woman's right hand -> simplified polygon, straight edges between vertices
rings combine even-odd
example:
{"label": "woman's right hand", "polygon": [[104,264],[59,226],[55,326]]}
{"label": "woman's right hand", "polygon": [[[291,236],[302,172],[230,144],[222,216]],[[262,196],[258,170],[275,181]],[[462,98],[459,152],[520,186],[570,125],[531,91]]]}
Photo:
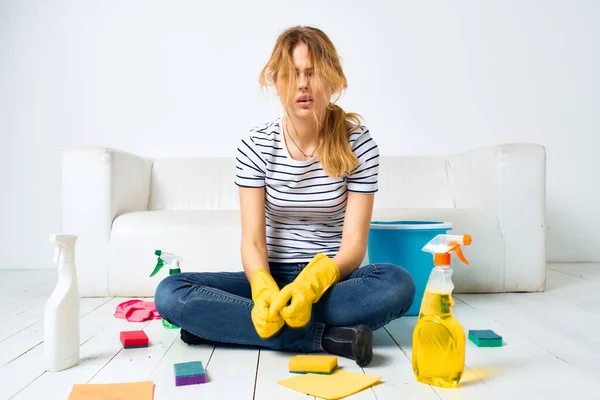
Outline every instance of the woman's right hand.
{"label": "woman's right hand", "polygon": [[270,273],[263,269],[257,269],[253,274],[250,282],[254,304],[251,312],[251,316],[253,324],[257,333],[261,338],[265,339],[269,338],[278,332],[283,326],[285,322],[279,312],[273,313],[269,311],[272,300],[279,294],[279,288]]}
{"label": "woman's right hand", "polygon": [[251,317],[257,334],[264,339],[271,337],[281,329],[285,322],[279,313],[270,313],[269,311],[272,300],[279,292],[279,287],[270,274],[267,254],[265,210],[265,187],[255,188],[239,187],[242,228],[242,261],[247,278],[250,283],[254,305],[251,312]]}

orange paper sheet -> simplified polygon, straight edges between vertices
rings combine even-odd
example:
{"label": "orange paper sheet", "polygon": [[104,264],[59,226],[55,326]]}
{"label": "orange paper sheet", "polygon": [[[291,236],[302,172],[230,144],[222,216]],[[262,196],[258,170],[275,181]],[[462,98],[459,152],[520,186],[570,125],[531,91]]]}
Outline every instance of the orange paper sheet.
{"label": "orange paper sheet", "polygon": [[278,381],[278,383],[291,389],[320,398],[330,400],[343,398],[361,391],[371,386],[380,380],[382,376],[377,376],[345,371],[339,369],[330,375],[318,374],[311,373],[300,376]]}
{"label": "orange paper sheet", "polygon": [[142,382],[121,383],[109,384],[75,384],[69,396],[68,400],[152,400],[153,396],[154,386],[153,381],[146,381]]}

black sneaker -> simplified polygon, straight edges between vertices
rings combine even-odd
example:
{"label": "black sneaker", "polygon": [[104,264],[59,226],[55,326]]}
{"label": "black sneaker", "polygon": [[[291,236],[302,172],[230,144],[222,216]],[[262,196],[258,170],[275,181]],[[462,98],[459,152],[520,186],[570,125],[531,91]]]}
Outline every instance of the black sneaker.
{"label": "black sneaker", "polygon": [[325,351],[329,353],[353,359],[361,367],[368,365],[372,361],[373,355],[372,344],[373,346],[373,334],[371,328],[365,325],[359,325],[350,327],[339,327],[329,326],[325,328],[322,340],[322,346]]}
{"label": "black sneaker", "polygon": [[189,345],[193,345],[204,344],[208,342],[207,340],[197,336],[183,329],[181,329],[180,334],[181,340],[185,343]]}

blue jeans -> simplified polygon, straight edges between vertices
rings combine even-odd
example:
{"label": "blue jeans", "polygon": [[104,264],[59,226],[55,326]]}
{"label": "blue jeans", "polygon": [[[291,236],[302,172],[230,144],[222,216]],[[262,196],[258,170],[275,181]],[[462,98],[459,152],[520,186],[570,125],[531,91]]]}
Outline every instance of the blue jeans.
{"label": "blue jeans", "polygon": [[[326,326],[351,326],[363,323],[375,330],[404,314],[413,303],[415,288],[412,278],[404,268],[389,264],[371,264],[357,269],[346,278],[329,289],[312,308],[311,321],[303,328],[291,328],[285,325],[275,336],[264,340],[256,334],[251,318],[252,302],[250,285],[244,272],[182,273],[169,276],[159,283],[155,296],[155,304],[158,312],[164,319],[201,338],[215,342],[265,347],[271,349],[304,352],[321,351],[321,340]],[[288,264],[270,263],[271,275],[281,288],[294,280],[306,264]]]}

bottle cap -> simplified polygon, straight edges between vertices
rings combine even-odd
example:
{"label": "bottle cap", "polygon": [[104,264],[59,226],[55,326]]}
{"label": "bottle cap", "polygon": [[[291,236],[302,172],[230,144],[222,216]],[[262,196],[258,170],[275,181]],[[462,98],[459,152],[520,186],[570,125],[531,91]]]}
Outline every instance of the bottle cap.
{"label": "bottle cap", "polygon": [[[457,257],[464,263],[468,266],[470,264],[464,255],[461,248],[460,243],[456,242],[451,242],[450,244],[451,248],[445,253],[434,253],[434,265],[447,266],[451,265],[451,253],[452,251],[456,252]],[[465,235],[464,240],[465,245],[469,245],[471,242],[471,238],[469,235]]]}
{"label": "bottle cap", "polygon": [[435,253],[434,256],[434,265],[439,266],[447,266],[451,264],[451,257],[450,253]]}

